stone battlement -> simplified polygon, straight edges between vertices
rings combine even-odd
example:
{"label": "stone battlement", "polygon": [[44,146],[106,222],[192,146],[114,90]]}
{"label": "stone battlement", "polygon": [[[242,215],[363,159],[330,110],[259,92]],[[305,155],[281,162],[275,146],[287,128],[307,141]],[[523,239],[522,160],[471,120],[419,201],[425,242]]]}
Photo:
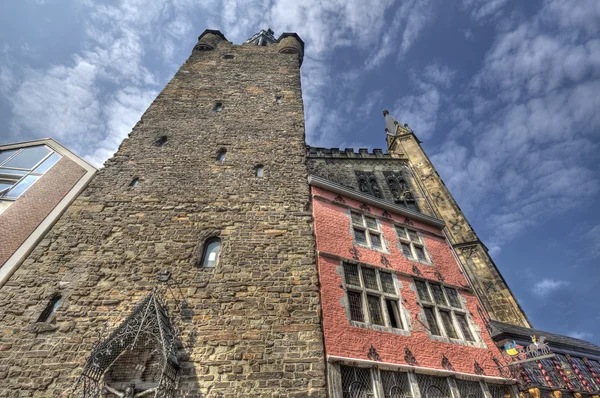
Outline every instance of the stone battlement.
{"label": "stone battlement", "polygon": [[342,150],[339,148],[327,148],[307,146],[307,157],[312,158],[340,158],[363,159],[397,159],[397,158],[388,153],[384,153],[382,149],[374,149],[370,153],[367,148],[359,148],[357,153],[353,148],[346,148]]}

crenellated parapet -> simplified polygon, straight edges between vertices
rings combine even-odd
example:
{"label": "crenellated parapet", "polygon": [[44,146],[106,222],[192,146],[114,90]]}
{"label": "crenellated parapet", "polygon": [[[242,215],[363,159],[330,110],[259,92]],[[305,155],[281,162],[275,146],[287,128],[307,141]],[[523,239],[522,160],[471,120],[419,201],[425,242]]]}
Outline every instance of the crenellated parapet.
{"label": "crenellated parapet", "polygon": [[307,146],[307,157],[314,158],[335,158],[358,159],[399,159],[394,157],[389,153],[384,153],[382,149],[373,149],[371,153],[367,148],[360,148],[356,153],[354,148],[347,148],[343,149],[337,148],[331,148],[315,147]]}
{"label": "crenellated parapet", "polygon": [[[262,30],[251,37],[241,45],[245,47],[252,46],[269,47],[269,49],[273,49],[282,54],[296,54],[300,65],[302,64],[304,52],[304,41],[295,33],[282,33],[279,38],[275,38],[272,29]],[[223,43],[227,43],[228,45],[232,45],[220,31],[207,29],[199,36],[198,41],[193,50],[195,52],[205,52],[214,50]]]}

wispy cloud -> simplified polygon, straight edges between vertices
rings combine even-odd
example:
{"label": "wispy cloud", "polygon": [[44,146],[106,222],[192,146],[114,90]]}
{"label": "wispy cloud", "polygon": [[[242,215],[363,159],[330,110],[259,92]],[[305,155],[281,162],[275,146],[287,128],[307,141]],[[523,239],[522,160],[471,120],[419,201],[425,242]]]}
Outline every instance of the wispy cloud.
{"label": "wispy cloud", "polygon": [[567,335],[574,338],[586,340],[586,339],[590,339],[594,336],[593,335],[592,333],[584,332],[573,331],[568,333],[567,334]]}
{"label": "wispy cloud", "polygon": [[408,123],[421,139],[428,139],[434,132],[439,118],[440,108],[444,99],[444,95],[443,90],[449,88],[452,84],[452,79],[455,73],[446,66],[437,64],[429,64],[421,72],[411,71],[412,81],[414,88],[412,94],[404,96],[397,101],[393,109],[393,114],[397,116],[402,123]]}
{"label": "wispy cloud", "polygon": [[[504,244],[549,215],[565,212],[595,196],[600,188],[597,174],[589,165],[598,148],[590,134],[600,129],[600,114],[596,111],[600,106],[600,57],[595,49],[600,43],[595,35],[599,29],[581,18],[587,4],[549,1],[538,14],[510,31],[500,32],[484,60],[483,67],[473,80],[461,100],[450,105],[445,115],[453,124],[448,143],[432,156],[449,186],[468,215],[487,215],[482,221],[489,246],[499,249]],[[426,102],[432,110],[436,109],[437,96]],[[590,12],[596,20],[600,25],[600,19],[595,12]],[[558,28],[562,29],[560,35],[553,34]],[[433,125],[434,117],[429,117],[429,125]],[[424,116],[418,115],[416,120],[422,120]]]}
{"label": "wispy cloud", "polygon": [[539,297],[544,297],[557,290],[569,285],[569,282],[565,281],[548,279],[543,279],[533,285],[532,292],[535,295]]}
{"label": "wispy cloud", "polygon": [[435,15],[433,9],[429,0],[409,0],[404,2],[397,9],[393,17],[391,22],[386,24],[384,33],[374,52],[367,59],[365,65],[367,69],[372,69],[381,65],[388,56],[395,54],[399,57],[403,57],[412,46],[422,31],[433,19]]}
{"label": "wispy cloud", "polygon": [[479,21],[488,19],[492,19],[500,17],[504,12],[504,8],[508,1],[509,0],[463,0],[463,7],[469,11],[474,19]]}

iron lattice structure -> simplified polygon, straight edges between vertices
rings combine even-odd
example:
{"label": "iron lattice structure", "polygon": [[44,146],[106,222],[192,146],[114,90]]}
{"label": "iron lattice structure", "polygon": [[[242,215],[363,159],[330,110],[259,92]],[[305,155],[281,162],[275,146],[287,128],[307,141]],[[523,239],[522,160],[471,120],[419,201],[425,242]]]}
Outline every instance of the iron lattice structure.
{"label": "iron lattice structure", "polygon": [[180,367],[177,357],[177,346],[180,340],[176,329],[171,322],[167,309],[156,288],[151,293],[142,300],[128,317],[104,340],[100,339],[93,349],[87,361],[71,396],[83,398],[99,398],[106,392],[120,398],[152,397],[157,398],[171,398],[177,387]]}

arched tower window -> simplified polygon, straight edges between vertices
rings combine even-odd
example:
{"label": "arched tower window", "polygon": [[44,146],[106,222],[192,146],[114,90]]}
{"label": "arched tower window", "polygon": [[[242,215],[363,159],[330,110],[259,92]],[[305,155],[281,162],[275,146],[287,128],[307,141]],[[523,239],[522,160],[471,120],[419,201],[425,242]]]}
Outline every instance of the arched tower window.
{"label": "arched tower window", "polygon": [[62,296],[59,294],[55,294],[47,305],[44,310],[40,315],[37,322],[48,322],[53,320],[56,312],[62,303]]}
{"label": "arched tower window", "polygon": [[129,187],[134,187],[138,185],[139,181],[139,177],[134,177],[129,184]]}
{"label": "arched tower window", "polygon": [[258,177],[263,177],[264,173],[264,166],[262,165],[257,165],[255,168],[255,176]]}
{"label": "arched tower window", "polygon": [[168,139],[169,138],[165,135],[163,135],[157,139],[154,144],[158,147],[164,146]]}
{"label": "arched tower window", "polygon": [[202,257],[201,262],[201,267],[206,268],[213,268],[218,264],[221,247],[221,241],[219,237],[214,237],[208,239],[205,243]]}
{"label": "arched tower window", "polygon": [[220,149],[217,155],[217,161],[222,162],[224,162],[226,157],[226,152],[228,151],[224,148]]}

